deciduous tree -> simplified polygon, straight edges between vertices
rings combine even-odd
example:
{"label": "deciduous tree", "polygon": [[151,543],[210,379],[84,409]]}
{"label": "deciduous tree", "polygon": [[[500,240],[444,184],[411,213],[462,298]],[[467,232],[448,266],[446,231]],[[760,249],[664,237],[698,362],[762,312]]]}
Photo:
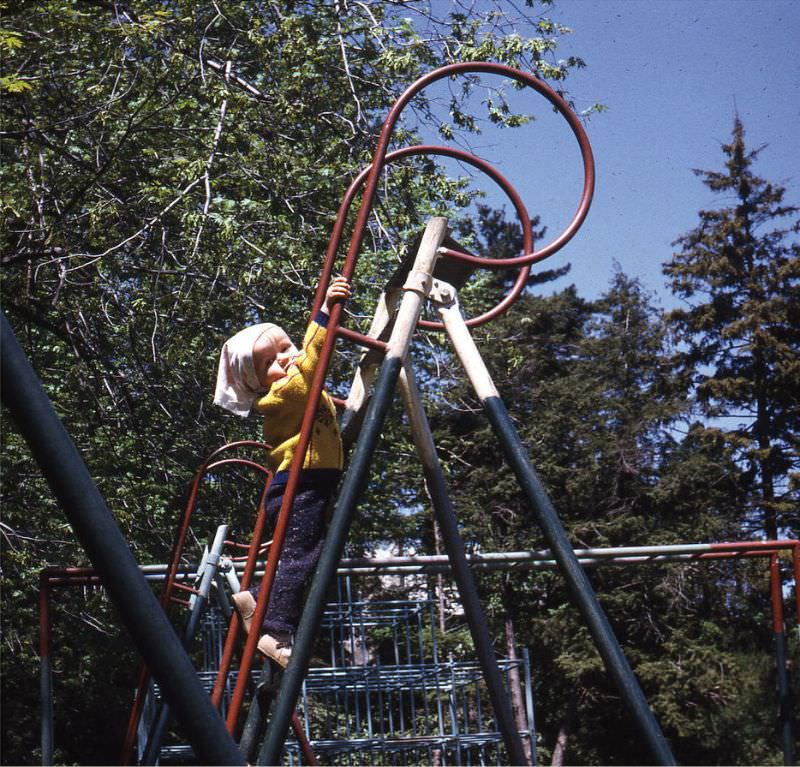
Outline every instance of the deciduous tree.
{"label": "deciduous tree", "polygon": [[[164,561],[185,487],[201,459],[225,441],[258,435],[257,421],[240,422],[210,407],[218,347],[233,330],[260,319],[277,320],[301,336],[332,222],[347,184],[370,160],[376,134],[389,105],[416,77],[441,64],[478,58],[507,62],[559,82],[580,60],[559,61],[554,50],[564,29],[546,19],[546,3],[515,10],[498,6],[470,15],[446,4],[435,13],[427,2],[267,2],[170,0],[160,3],[47,0],[2,5],[2,164],[2,298],[4,310],[140,561]],[[83,564],[83,556],[22,441],[4,419],[3,480],[3,638],[10,651],[3,654],[3,705],[3,759],[22,763],[34,752],[37,728],[35,594],[38,570],[48,564]],[[410,161],[387,175],[358,274],[349,323],[358,324],[419,221],[456,199],[462,186],[426,161]],[[86,675],[109,677],[105,655],[89,645],[77,647],[57,621],[59,720],[76,733],[86,724],[80,715]],[[244,533],[254,506],[242,481],[219,482],[206,491],[207,525],[233,515]],[[444,117],[430,126],[446,135],[477,129],[490,112],[469,113],[459,89],[443,96]],[[80,754],[62,739],[64,761],[112,761],[118,757],[98,742]],[[433,119],[433,99],[418,98],[396,141],[414,141],[414,116]],[[506,108],[499,83],[492,86],[491,119],[508,124],[522,121]],[[377,493],[374,530],[404,501]],[[82,676],[71,672],[88,657],[95,665]],[[107,636],[95,630],[86,642],[109,643]],[[345,364],[331,376],[334,387],[344,377]],[[466,90],[481,95],[472,79]]]}

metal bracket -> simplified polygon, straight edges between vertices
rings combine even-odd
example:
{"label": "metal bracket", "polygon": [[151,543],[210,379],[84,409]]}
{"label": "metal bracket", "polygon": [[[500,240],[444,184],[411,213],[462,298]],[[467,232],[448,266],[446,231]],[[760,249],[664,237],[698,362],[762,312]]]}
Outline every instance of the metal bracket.
{"label": "metal bracket", "polygon": [[433,279],[433,283],[428,298],[433,302],[445,306],[451,306],[457,302],[457,291],[455,287],[449,283],[437,279]]}

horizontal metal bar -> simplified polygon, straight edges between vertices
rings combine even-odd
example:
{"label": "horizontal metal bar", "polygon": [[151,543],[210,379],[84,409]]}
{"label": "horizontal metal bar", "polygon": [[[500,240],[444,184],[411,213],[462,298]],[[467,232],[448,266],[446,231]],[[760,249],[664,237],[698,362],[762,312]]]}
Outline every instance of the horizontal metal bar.
{"label": "horizontal metal bar", "polygon": [[[758,556],[767,556],[772,553],[800,548],[800,540],[774,540],[701,544],[575,549],[575,554],[582,565],[605,564],[642,564],[663,562]],[[447,555],[411,555],[403,557],[378,557],[342,558],[337,575],[404,574],[445,572],[449,570]],[[469,564],[476,569],[495,570],[521,568],[555,567],[556,563],[549,550],[539,550],[508,552],[495,552],[468,555]],[[53,567],[43,570],[52,586],[100,585],[93,568],[66,568]],[[139,566],[146,580],[162,581],[168,570],[166,563]],[[179,580],[195,578],[197,567],[187,567],[178,571],[177,576]],[[233,562],[236,573],[243,571],[245,563]]]}

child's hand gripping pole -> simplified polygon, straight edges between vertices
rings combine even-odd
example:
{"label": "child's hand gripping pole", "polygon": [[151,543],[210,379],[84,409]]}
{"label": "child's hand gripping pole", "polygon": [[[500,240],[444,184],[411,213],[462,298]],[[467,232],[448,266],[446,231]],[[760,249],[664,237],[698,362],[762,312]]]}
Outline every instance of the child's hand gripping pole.
{"label": "child's hand gripping pole", "polygon": [[351,289],[348,281],[343,275],[338,275],[332,280],[330,285],[327,290],[326,295],[325,302],[322,309],[326,314],[330,314],[333,306],[337,303],[345,301],[351,297]]}

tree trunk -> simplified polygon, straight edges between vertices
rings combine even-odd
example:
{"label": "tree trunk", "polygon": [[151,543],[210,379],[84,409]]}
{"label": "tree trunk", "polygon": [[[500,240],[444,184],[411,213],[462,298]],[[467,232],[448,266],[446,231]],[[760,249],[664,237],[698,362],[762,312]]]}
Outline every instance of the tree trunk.
{"label": "tree trunk", "polygon": [[[511,665],[508,676],[508,682],[510,690],[512,711],[517,731],[528,731],[528,722],[524,703],[519,664]],[[510,611],[507,607],[505,621],[506,654],[510,661],[517,661],[514,622]],[[532,765],[532,745],[529,739],[523,739],[522,743],[527,765]],[[513,604],[508,598],[513,598],[513,589],[506,587],[506,605]]]}
{"label": "tree trunk", "polygon": [[552,767],[564,767],[569,739],[572,733],[577,712],[575,696],[571,696],[568,702],[567,710],[560,725],[553,752],[551,763]]}
{"label": "tree trunk", "polygon": [[758,444],[759,454],[756,462],[758,466],[761,496],[760,500],[764,517],[764,531],[768,540],[778,539],[778,524],[775,503],[773,461],[771,433],[772,427],[770,420],[767,383],[770,372],[765,361],[765,354],[760,342],[756,342],[753,351],[754,383],[756,406],[756,418],[754,426],[754,433]]}

